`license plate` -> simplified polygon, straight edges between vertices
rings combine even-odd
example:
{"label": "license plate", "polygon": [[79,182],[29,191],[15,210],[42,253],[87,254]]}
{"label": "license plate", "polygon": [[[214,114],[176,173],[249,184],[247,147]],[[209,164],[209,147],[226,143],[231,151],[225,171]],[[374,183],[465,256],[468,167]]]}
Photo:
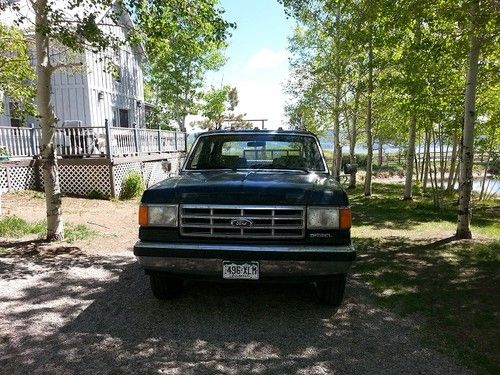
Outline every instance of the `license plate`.
{"label": "license plate", "polygon": [[227,261],[223,261],[223,279],[238,279],[259,280],[259,264],[257,261],[243,262]]}

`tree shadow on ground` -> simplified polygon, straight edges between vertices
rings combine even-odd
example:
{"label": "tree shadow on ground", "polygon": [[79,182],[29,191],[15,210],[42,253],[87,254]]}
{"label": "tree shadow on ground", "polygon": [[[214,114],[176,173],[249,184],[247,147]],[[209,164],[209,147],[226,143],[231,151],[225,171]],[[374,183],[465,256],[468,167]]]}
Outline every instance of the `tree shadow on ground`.
{"label": "tree shadow on ground", "polygon": [[466,343],[461,350],[460,356],[464,356],[486,370],[500,369],[495,363],[500,363],[500,350],[497,339],[499,332],[498,303],[500,299],[500,291],[498,287],[500,280],[500,241],[455,241],[453,237],[444,239],[411,239],[404,237],[386,237],[381,239],[361,238],[354,241],[359,254],[354,273],[370,285],[377,295],[378,302],[387,307],[395,308],[402,314],[418,314],[424,318],[436,340],[443,340],[439,343],[457,347],[456,343]]}
{"label": "tree shadow on ground", "polygon": [[[414,321],[402,319],[374,305],[365,287],[355,279],[350,279],[345,303],[337,311],[317,304],[310,286],[305,285],[188,283],[182,298],[166,302],[155,300],[149,289],[148,280],[139,266],[128,257],[92,257],[83,255],[72,259],[61,257],[40,275],[41,282],[19,287],[16,298],[7,299],[3,294],[0,303],[8,308],[7,320],[16,328],[28,330],[20,337],[6,335],[4,326],[0,365],[6,372],[41,373],[177,373],[181,374],[202,373],[247,373],[262,374],[293,373],[303,374],[318,373],[459,373],[464,372],[446,358],[420,346],[415,340]],[[21,271],[19,280],[9,279],[8,286],[27,281]],[[61,323],[47,324],[41,317],[50,317]],[[45,310],[29,313],[31,305]],[[30,331],[29,324],[40,323]],[[51,304],[65,298],[65,303]]]}
{"label": "tree shadow on ground", "polygon": [[[25,241],[9,240],[0,241],[0,247],[2,251],[0,254],[0,274],[4,280],[17,280],[43,274],[44,271],[57,272],[61,272],[69,269],[75,266],[89,268],[94,266],[95,262],[102,263],[101,257],[88,255],[81,248],[63,243],[52,243],[37,239]],[[101,267],[113,269],[117,267],[113,262],[105,262]],[[123,257],[109,257],[108,260],[119,259],[118,265],[123,264]]]}

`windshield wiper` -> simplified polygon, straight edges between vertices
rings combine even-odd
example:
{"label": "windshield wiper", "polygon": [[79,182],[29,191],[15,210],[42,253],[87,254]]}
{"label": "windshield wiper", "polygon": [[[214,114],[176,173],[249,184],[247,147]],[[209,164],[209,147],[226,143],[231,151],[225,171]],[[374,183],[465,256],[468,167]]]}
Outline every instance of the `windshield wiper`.
{"label": "windshield wiper", "polygon": [[292,168],[287,170],[296,171],[302,171],[309,174],[310,173],[312,172],[308,169],[306,168]]}
{"label": "windshield wiper", "polygon": [[269,167],[271,168],[254,168],[254,170],[261,171],[261,170],[270,171],[276,170],[283,171],[301,171],[310,174],[312,171],[306,168],[275,168]]}

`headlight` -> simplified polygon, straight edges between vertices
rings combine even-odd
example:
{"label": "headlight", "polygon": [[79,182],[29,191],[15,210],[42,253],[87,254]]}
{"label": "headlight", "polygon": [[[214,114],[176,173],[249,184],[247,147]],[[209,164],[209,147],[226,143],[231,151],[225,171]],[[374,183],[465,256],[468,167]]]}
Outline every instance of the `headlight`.
{"label": "headlight", "polygon": [[307,225],[308,229],[339,229],[339,209],[332,207],[308,207],[307,214]]}
{"label": "headlight", "polygon": [[178,205],[141,205],[139,209],[139,224],[142,226],[158,226],[173,227],[177,227],[178,223]]}

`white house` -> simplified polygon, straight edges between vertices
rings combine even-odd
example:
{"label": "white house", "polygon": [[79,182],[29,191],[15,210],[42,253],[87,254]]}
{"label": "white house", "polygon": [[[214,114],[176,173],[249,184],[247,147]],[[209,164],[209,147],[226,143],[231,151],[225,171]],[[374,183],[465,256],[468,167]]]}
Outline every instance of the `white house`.
{"label": "white house", "polygon": [[[82,62],[82,67],[77,70],[58,70],[53,74],[52,85],[52,100],[59,126],[104,126],[107,120],[111,126],[128,127],[145,127],[144,93],[142,63],[144,56],[143,48],[124,45],[118,49],[107,51],[97,54],[87,50],[83,54],[70,57],[72,61]],[[108,16],[113,7],[101,11],[97,20],[97,24],[104,24],[107,32],[124,39],[128,28],[133,25],[130,17],[125,11],[117,22]],[[0,126],[20,126],[20,120],[12,116],[14,104],[8,97],[4,97],[2,104],[5,108],[0,116]],[[33,19],[33,11],[27,0],[19,1],[22,13]],[[0,22],[10,25],[17,15],[2,13]],[[58,60],[62,55],[65,60],[69,59],[69,55],[57,54]],[[65,1],[58,0],[56,4],[64,5]],[[36,121],[33,119],[27,119],[26,124]]]}

